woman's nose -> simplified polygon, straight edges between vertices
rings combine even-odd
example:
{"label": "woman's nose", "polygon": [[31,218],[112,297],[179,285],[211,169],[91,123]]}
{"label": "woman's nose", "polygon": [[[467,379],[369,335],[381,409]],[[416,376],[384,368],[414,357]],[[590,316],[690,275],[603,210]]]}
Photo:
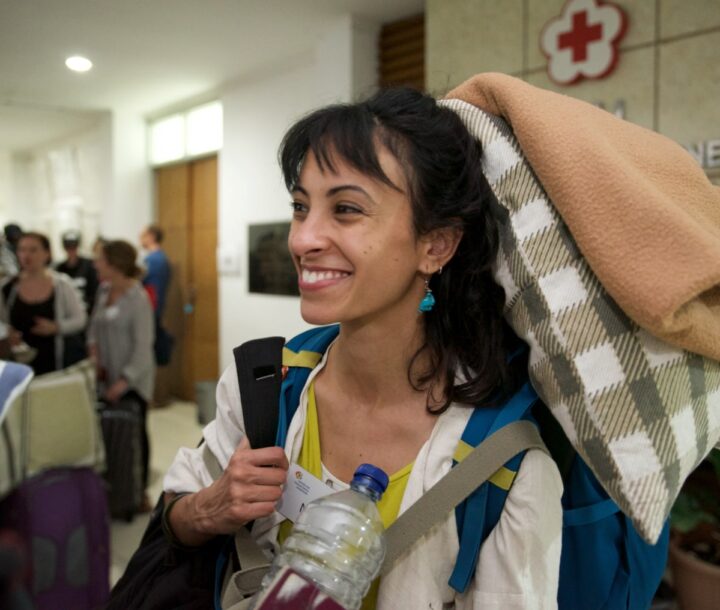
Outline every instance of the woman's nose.
{"label": "woman's nose", "polygon": [[305,255],[314,251],[320,251],[328,247],[329,241],[329,234],[327,224],[323,219],[322,214],[314,214],[311,212],[301,220],[297,219],[292,221],[288,241],[289,249],[295,255],[300,256]]}

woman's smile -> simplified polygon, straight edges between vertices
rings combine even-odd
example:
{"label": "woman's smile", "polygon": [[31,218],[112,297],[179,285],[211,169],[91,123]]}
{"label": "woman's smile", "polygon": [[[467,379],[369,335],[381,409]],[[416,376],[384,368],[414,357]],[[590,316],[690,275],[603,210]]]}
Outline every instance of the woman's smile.
{"label": "woman's smile", "polygon": [[350,276],[350,272],[333,269],[315,268],[309,268],[303,266],[299,278],[299,287],[301,291],[313,290],[317,290],[335,285]]}

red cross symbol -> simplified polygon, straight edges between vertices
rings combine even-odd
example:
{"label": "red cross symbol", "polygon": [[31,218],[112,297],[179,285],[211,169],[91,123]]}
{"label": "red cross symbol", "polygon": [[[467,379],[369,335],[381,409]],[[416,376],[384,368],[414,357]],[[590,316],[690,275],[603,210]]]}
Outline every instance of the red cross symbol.
{"label": "red cross symbol", "polygon": [[558,49],[572,48],[572,62],[586,61],[587,57],[587,48],[590,43],[602,39],[602,24],[596,24],[588,27],[587,16],[587,11],[573,13],[572,20],[572,29],[562,34],[558,38]]}
{"label": "red cross symbol", "polygon": [[562,85],[572,84],[584,78],[593,79],[603,78],[612,72],[618,61],[620,41],[624,35],[627,25],[627,18],[623,10],[613,3],[605,0],[566,0],[561,14],[547,23],[542,30],[540,37],[540,47],[548,59],[548,75],[553,82]]}

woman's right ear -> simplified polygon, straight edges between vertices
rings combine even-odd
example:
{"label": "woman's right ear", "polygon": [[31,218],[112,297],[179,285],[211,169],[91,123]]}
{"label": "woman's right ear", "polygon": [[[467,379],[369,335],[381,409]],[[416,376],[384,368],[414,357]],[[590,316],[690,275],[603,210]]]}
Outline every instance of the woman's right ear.
{"label": "woman's right ear", "polygon": [[447,265],[454,255],[456,251],[463,234],[463,230],[458,227],[442,227],[444,228],[434,229],[421,238],[426,247],[424,259],[421,269],[424,273],[434,273],[443,267]]}

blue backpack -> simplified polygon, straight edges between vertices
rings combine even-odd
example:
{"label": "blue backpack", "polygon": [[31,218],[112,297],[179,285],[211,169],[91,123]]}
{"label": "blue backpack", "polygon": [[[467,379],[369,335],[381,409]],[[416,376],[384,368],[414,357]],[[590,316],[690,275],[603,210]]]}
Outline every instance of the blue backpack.
{"label": "blue backpack", "polygon": [[[641,538],[630,521],[603,489],[587,465],[572,448],[551,416],[543,419],[540,429],[563,475],[563,528],[558,600],[559,610],[641,610],[649,607],[665,569],[669,542],[669,524],[666,523],[658,542],[651,546]],[[481,545],[498,522],[512,482],[524,456],[522,451],[455,508],[460,551],[448,584],[461,594],[467,589],[475,570]],[[311,371],[320,361],[327,348],[340,331],[335,325],[310,329],[290,340],[283,350],[283,367],[287,368],[281,390],[276,445],[284,446],[289,424],[298,406],[301,393]],[[528,381],[504,405],[474,409],[455,452],[454,466],[487,437],[509,423],[523,419],[537,423],[536,418],[542,419],[544,406]]]}

